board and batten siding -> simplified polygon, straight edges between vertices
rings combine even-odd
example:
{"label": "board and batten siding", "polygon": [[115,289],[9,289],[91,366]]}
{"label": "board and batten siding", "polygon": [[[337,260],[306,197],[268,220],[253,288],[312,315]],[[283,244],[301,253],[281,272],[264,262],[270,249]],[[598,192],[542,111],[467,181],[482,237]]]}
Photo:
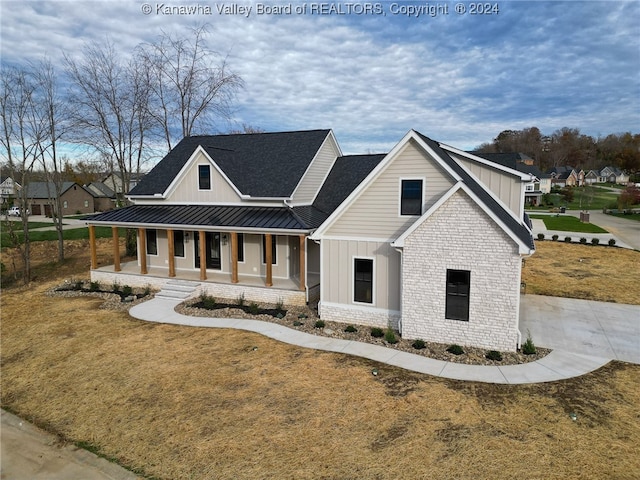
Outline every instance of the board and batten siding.
{"label": "board and batten siding", "polygon": [[326,177],[333,166],[340,152],[337,145],[334,140],[332,135],[328,135],[324,142],[299,183],[293,195],[292,204],[311,204],[321,187]]}
{"label": "board and batten siding", "polygon": [[431,206],[454,184],[454,180],[424,151],[411,140],[390,163],[356,199],[326,232],[326,236],[334,236],[363,237],[394,240],[416,221],[417,216],[400,216],[400,179],[424,179],[424,202],[422,211],[424,212]]}
{"label": "board and batten siding", "polygon": [[[374,265],[373,280],[374,286],[372,308],[396,311],[400,310],[400,254],[386,242],[347,240],[332,240],[326,239],[321,242],[322,275],[321,282],[321,301],[345,306],[356,305],[353,300],[354,290],[354,258],[374,258]],[[357,304],[359,308],[363,304]]]}
{"label": "board and batten siding", "polygon": [[519,216],[523,205],[523,188],[520,178],[502,171],[480,163],[472,161],[462,156],[451,154],[453,158],[466,167],[487,189],[492,191],[513,213]]}
{"label": "board and batten siding", "polygon": [[[237,204],[242,201],[236,192],[228,182],[202,153],[199,153],[189,166],[180,181],[180,182],[165,201],[167,203],[226,203]],[[209,165],[211,173],[211,190],[199,191],[198,172],[198,165]]]}

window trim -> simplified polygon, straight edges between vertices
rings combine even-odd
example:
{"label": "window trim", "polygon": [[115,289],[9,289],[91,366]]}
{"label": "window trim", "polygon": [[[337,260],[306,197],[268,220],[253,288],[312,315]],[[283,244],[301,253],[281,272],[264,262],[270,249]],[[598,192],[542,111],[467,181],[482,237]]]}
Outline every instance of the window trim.
{"label": "window trim", "polygon": [[[197,165],[198,169],[198,191],[211,191],[212,189],[212,182],[211,165],[209,164],[199,164]],[[206,167],[208,170],[208,188],[202,188],[202,185],[201,168]]]}
{"label": "window trim", "polygon": [[[158,256],[159,254],[158,236],[158,232],[157,229],[145,229],[145,244],[146,250],[145,254],[151,256]],[[154,242],[150,242],[149,240],[149,236],[150,232],[153,232],[155,237],[155,241]],[[155,246],[155,253],[151,253],[149,249],[149,246],[153,243]]]}
{"label": "window trim", "polygon": [[[352,303],[357,305],[372,306],[376,305],[376,280],[375,276],[376,266],[376,261],[375,257],[367,256],[357,256],[353,255],[351,262],[351,299]],[[356,261],[361,260],[371,261],[371,302],[364,302],[356,300]]]}
{"label": "window trim", "polygon": [[[471,293],[470,288],[471,272],[470,270],[454,269],[446,269],[445,290],[445,318],[448,320],[462,321],[469,322],[470,316],[470,297]],[[450,294],[453,298],[454,295],[449,293],[449,276],[450,272],[465,273],[467,277],[466,288],[467,286],[466,295],[466,318],[457,318],[449,313],[449,304]],[[458,298],[463,295],[456,293],[455,298]]]}
{"label": "window trim", "polygon": [[[186,258],[186,244],[185,240],[186,236],[186,232],[182,230],[174,230],[173,234],[174,248],[173,247],[174,253],[174,257],[179,258]],[[179,232],[182,236],[182,250],[183,254],[182,255],[178,255],[176,254],[177,248],[176,250],[177,235]]]}
{"label": "window trim", "polygon": [[[271,234],[272,240],[272,266],[278,266],[277,259],[278,261],[277,254],[277,245],[278,247],[277,241],[278,235]],[[266,266],[266,234],[261,234],[261,263]]]}
{"label": "window trim", "polygon": [[[401,217],[419,217],[424,213],[425,193],[426,177],[400,177],[399,180],[398,207],[398,215]],[[403,214],[402,211],[403,189],[403,181],[421,181],[421,191],[420,210],[420,214]]]}

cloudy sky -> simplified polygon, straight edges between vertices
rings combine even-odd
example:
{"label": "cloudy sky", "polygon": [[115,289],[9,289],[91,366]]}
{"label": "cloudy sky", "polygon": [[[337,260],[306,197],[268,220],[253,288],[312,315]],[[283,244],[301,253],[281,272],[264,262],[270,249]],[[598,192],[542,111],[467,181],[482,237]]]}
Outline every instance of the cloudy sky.
{"label": "cloudy sky", "polygon": [[[208,45],[228,57],[229,66],[243,77],[245,86],[238,96],[232,126],[220,126],[222,130],[247,124],[267,131],[333,128],[344,153],[387,152],[411,127],[439,141],[467,150],[492,139],[503,130],[537,126],[546,135],[566,125],[593,136],[630,131],[640,133],[640,3],[636,1],[529,1],[507,0],[478,5],[471,2],[359,2],[325,3],[303,0],[254,2],[221,0],[181,1],[0,0],[0,33],[2,61],[10,63],[40,59],[44,53],[56,62],[64,52],[77,55],[86,41],[110,39],[125,56],[140,42],[152,40],[162,31],[171,33],[186,32],[186,28],[209,24]],[[190,7],[195,14],[170,14],[162,7]],[[260,13],[259,6],[284,6],[283,14]],[[221,7],[235,8],[237,13],[218,13]]]}

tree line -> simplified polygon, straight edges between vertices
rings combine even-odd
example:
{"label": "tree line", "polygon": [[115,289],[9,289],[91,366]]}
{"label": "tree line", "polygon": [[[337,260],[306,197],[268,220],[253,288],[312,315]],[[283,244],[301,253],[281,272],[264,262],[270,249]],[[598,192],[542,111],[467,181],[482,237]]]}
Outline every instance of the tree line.
{"label": "tree line", "polygon": [[[63,51],[63,66],[54,65],[47,57],[38,62],[18,65],[0,64],[0,154],[12,178],[21,186],[18,201],[21,206],[27,206],[27,186],[36,169],[42,173],[54,190],[48,193],[52,201],[53,216],[58,232],[58,259],[64,260],[64,250],[60,194],[64,178],[69,174],[68,160],[59,154],[63,145],[72,144],[85,147],[88,153],[99,158],[106,171],[118,173],[127,187],[132,174],[139,173],[151,156],[163,156],[183,137],[217,130],[218,123],[230,116],[236,93],[244,86],[241,77],[229,68],[227,59],[207,46],[205,26],[191,30],[187,36],[175,36],[164,33],[153,42],[139,44],[129,57],[117,52],[110,41],[87,43],[77,57]],[[26,208],[22,208],[23,243],[19,246],[24,262],[23,278],[26,283],[30,280],[30,243]]]}
{"label": "tree line", "polygon": [[606,166],[613,166],[621,169],[632,175],[640,173],[640,134],[634,134],[630,132],[610,134],[596,138],[581,133],[579,129],[566,127],[559,129],[548,135],[544,135],[536,126],[519,130],[506,130],[501,132],[492,141],[478,146],[475,150],[487,153],[509,153],[516,152],[523,153],[534,159],[537,166],[543,171],[553,167],[567,165],[588,170],[600,169]]}

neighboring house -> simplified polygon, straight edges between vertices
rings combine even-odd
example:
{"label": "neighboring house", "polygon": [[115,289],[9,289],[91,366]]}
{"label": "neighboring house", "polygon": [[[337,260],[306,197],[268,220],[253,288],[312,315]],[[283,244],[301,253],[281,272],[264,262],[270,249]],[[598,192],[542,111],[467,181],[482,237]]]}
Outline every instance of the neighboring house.
{"label": "neighboring house", "polygon": [[103,212],[115,208],[116,204],[116,195],[114,191],[105,184],[101,182],[93,182],[83,187],[94,197],[94,212]]}
{"label": "neighboring house", "polygon": [[15,199],[19,193],[20,185],[14,181],[11,177],[6,177],[4,178],[0,178],[0,204],[7,204],[11,203],[12,199]]}
{"label": "neighboring house", "polygon": [[122,175],[118,172],[119,173],[114,172],[114,173],[108,175],[102,182],[118,195],[131,191],[140,181],[146,174],[140,173],[131,173],[130,176],[129,185],[128,189],[124,190],[124,181]]}
{"label": "neighboring house", "polygon": [[599,177],[599,183],[615,183],[625,185],[629,182],[629,175],[625,173],[617,167],[607,166],[600,170]]}
{"label": "neighboring house", "polygon": [[138,261],[122,264],[116,249],[113,265],[97,267],[95,240],[91,242],[91,280],[107,283],[162,287],[173,279],[196,281],[201,291],[223,298],[290,304],[318,301],[319,316],[326,320],[398,328],[403,337],[513,351],[520,344],[519,313],[522,259],[535,252],[530,225],[524,213],[525,185],[533,181],[532,176],[434,141],[415,131],[410,131],[388,154],[343,156],[331,130],[186,137],[130,193],[131,206],[88,217],[91,239],[96,225],[138,229]]}
{"label": "neighboring house", "polygon": [[549,169],[546,173],[551,177],[551,183],[552,187],[561,188],[568,186],[576,186],[578,183],[578,175],[574,168],[569,166],[559,166]]}
{"label": "neighboring house", "polygon": [[590,170],[584,175],[586,185],[592,185],[598,182],[598,180],[599,172],[598,172],[594,170]]}
{"label": "neighboring house", "polygon": [[[77,183],[71,182],[63,182],[61,192],[62,216],[71,215],[79,213],[94,213],[94,198],[91,193]],[[55,185],[51,182],[32,182],[27,185],[27,197],[28,207],[32,215],[43,215],[51,217],[54,210],[53,201],[56,197],[56,192]]]}

